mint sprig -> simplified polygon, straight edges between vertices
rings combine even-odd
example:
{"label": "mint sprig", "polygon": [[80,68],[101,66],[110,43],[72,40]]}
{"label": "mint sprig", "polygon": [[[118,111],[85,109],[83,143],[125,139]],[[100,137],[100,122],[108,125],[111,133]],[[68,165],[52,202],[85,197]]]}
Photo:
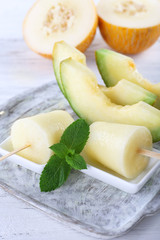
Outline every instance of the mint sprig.
{"label": "mint sprig", "polygon": [[53,154],[44,168],[40,178],[40,188],[42,192],[48,192],[56,189],[60,187],[66,180],[71,170],[71,168],[69,164],[65,161],[65,159],[60,158],[55,154],[54,156]]}
{"label": "mint sprig", "polygon": [[60,143],[55,144],[50,147],[50,149],[54,151],[55,154],[51,156],[51,157],[46,165],[43,170],[40,179],[40,188],[42,192],[48,192],[56,189],[63,185],[63,184],[67,179],[72,168],[78,170],[83,169],[87,169],[87,166],[85,161],[81,155],[80,154],[80,153],[83,149],[88,139],[89,135],[89,127],[87,123],[82,119],[78,119],[78,120],[72,123],[64,132],[61,138]]}

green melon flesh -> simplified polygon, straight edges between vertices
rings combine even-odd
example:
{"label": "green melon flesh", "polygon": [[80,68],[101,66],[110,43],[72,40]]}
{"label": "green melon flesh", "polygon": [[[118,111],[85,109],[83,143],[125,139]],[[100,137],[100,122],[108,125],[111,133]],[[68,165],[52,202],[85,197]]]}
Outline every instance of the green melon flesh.
{"label": "green melon flesh", "polygon": [[158,96],[160,96],[160,83],[156,84],[153,84],[147,80],[143,78],[143,76],[137,71],[136,66],[132,58],[126,56],[122,54],[106,49],[101,49],[96,51],[95,56],[96,54],[96,62],[100,73],[107,87],[111,87],[117,84],[120,80],[125,79],[139,85],[147,90],[152,92]]}
{"label": "green melon flesh", "polygon": [[61,79],[65,95],[74,111],[82,118],[86,120],[89,124],[98,121],[102,121],[120,123],[134,125],[144,126],[148,128],[151,132],[154,142],[159,141],[160,139],[160,111],[144,102],[140,102],[130,106],[122,106],[114,104],[104,95],[98,86],[95,75],[93,74],[91,70],[84,65],[70,58],[61,62],[60,67]]}
{"label": "green melon flesh", "polygon": [[132,105],[140,101],[143,101],[151,105],[153,105],[155,102],[157,98],[157,96],[151,92],[141,87],[140,86],[129,81],[124,79],[121,79],[114,87],[110,87],[108,88],[104,86],[99,86],[100,88],[103,92],[112,102],[117,104],[120,105]]}
{"label": "green melon flesh", "polygon": [[61,81],[60,74],[60,62],[65,59],[71,57],[81,63],[86,64],[86,59],[85,55],[75,48],[71,46],[65,42],[63,41],[59,41],[61,42],[57,42],[54,44],[52,56],[53,61],[53,65],[54,71],[58,85],[64,95],[64,92]]}

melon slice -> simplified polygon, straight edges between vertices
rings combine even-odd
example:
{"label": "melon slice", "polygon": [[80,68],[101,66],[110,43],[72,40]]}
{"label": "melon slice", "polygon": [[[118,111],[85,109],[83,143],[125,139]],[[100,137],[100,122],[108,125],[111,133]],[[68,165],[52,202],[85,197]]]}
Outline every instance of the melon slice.
{"label": "melon slice", "polygon": [[139,86],[138,85],[124,79],[122,79],[113,87],[108,88],[104,86],[101,85],[99,86],[100,88],[103,92],[112,102],[117,104],[120,105],[132,105],[140,101],[143,101],[151,105],[152,105],[156,102],[157,96],[151,92]]}
{"label": "melon slice", "polygon": [[97,22],[98,20],[95,6],[94,5],[93,0],[87,0],[83,1],[75,0],[38,0],[33,6],[28,13],[25,18],[23,26],[23,32],[24,38],[27,44],[32,50],[41,55],[51,58],[54,43],[58,41],[65,40],[66,42],[82,51],[85,51],[92,41],[96,32]]}
{"label": "melon slice", "polygon": [[99,27],[102,35],[105,41],[113,48],[117,51],[123,53],[134,54],[142,51],[146,49],[152,45],[156,41],[160,35],[160,13],[159,15],[160,7],[160,1],[158,0],[106,0],[100,0],[98,4],[97,9],[99,17]]}
{"label": "melon slice", "polygon": [[54,74],[55,72],[56,79],[60,89],[64,95],[63,85],[62,87],[62,85],[60,75],[60,62],[67,58],[71,57],[72,58],[77,61],[83,63],[81,64],[86,64],[86,58],[84,54],[79,51],[75,48],[71,46],[65,42],[63,41],[59,41],[61,42],[57,42],[54,44],[52,56],[53,62]]}
{"label": "melon slice", "polygon": [[136,66],[133,59],[132,58],[119,53],[106,49],[101,49],[96,51],[96,61],[98,68],[103,80],[107,87],[111,87],[116,85],[123,78],[138,85],[155,94],[159,97],[160,97],[160,83],[154,84],[152,83],[148,80],[144,78],[143,77],[137,70]]}
{"label": "melon slice", "polygon": [[[137,85],[126,80],[122,80],[114,87],[108,88],[104,86],[99,85],[100,88],[106,96],[108,96],[111,100],[113,102],[120,105],[131,105],[136,103],[140,101],[144,101],[151,105],[159,103],[160,106],[160,101],[157,101],[158,97],[154,94]],[[85,65],[86,65],[86,58],[84,54],[79,51],[75,48],[63,41],[59,41],[54,44],[52,57],[53,59],[53,67],[57,82],[63,94],[65,95],[65,91],[64,91],[60,75],[60,62],[67,58],[71,57],[73,59]],[[103,68],[103,63],[102,66]]]}
{"label": "melon slice", "polygon": [[96,77],[91,70],[84,65],[70,58],[61,62],[60,66],[61,78],[66,97],[71,106],[78,116],[84,119],[89,123],[92,123],[96,121],[102,121],[120,123],[134,125],[144,126],[148,128],[152,135],[154,143],[155,142],[160,140],[160,111],[157,109],[142,101],[135,104],[134,105],[122,106],[111,103],[110,99],[105,96],[101,90],[100,90],[96,81]]}

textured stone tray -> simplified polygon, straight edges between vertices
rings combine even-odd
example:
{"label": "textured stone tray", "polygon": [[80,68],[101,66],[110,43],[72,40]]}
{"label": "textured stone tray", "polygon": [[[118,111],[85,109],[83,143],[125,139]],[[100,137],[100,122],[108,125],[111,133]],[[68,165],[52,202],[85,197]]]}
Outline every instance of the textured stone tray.
{"label": "textured stone tray", "polygon": [[[110,238],[124,234],[146,215],[155,213],[160,207],[160,197],[159,193],[160,187],[160,169],[157,169],[156,173],[141,190],[141,191],[134,195],[128,194],[82,173],[77,171],[72,171],[72,172],[64,186],[51,193],[41,193],[39,189],[39,175],[29,170],[27,170],[6,160],[0,163],[0,186],[10,193],[34,206],[50,216],[66,224],[75,229],[91,236],[104,238],[105,239]],[[71,113],[75,117],[76,117],[63,97],[55,83],[48,83],[48,84],[12,99],[7,103],[0,107],[0,143],[9,136],[11,124],[17,119],[21,117],[30,116],[41,112],[50,111],[54,109],[65,109]],[[154,147],[160,150],[160,145],[157,143]]]}

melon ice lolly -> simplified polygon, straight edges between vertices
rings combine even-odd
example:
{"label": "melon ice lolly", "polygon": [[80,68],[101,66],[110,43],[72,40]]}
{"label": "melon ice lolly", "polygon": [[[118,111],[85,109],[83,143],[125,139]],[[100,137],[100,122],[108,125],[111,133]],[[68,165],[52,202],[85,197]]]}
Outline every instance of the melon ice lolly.
{"label": "melon ice lolly", "polygon": [[142,126],[137,126],[120,124],[103,122],[95,122],[90,125],[90,133],[89,138],[86,145],[84,149],[85,154],[93,161],[97,162],[127,178],[133,178],[139,175],[146,167],[148,163],[149,158],[138,153],[140,149],[152,149],[152,137],[149,130]]}
{"label": "melon ice lolly", "polygon": [[73,118],[65,111],[61,110],[58,110],[47,113],[44,113],[29,117],[17,120],[11,127],[11,141],[14,149],[19,149],[25,146],[31,146],[19,152],[19,155],[32,161],[39,164],[46,164],[53,152],[49,148],[50,146],[59,142],[62,135],[65,129],[73,122]]}
{"label": "melon ice lolly", "polygon": [[[106,167],[111,169],[123,176],[127,178],[133,178],[137,176],[146,168],[149,159],[148,156],[160,158],[160,154],[147,150],[152,148],[152,137],[150,132],[146,127],[104,122],[95,122],[90,125],[90,133],[89,138],[83,152],[86,157],[93,162],[98,162]],[[73,122],[73,118],[66,111],[58,110],[49,113],[41,114],[26,118],[17,120],[13,125],[11,129],[11,139],[14,151],[7,156],[3,156],[1,160],[17,152],[23,157],[34,162],[41,164],[47,163],[50,157],[53,152],[48,148],[52,145],[59,142],[64,130]],[[24,149],[21,151],[15,149]],[[25,150],[25,145],[28,146]]]}

